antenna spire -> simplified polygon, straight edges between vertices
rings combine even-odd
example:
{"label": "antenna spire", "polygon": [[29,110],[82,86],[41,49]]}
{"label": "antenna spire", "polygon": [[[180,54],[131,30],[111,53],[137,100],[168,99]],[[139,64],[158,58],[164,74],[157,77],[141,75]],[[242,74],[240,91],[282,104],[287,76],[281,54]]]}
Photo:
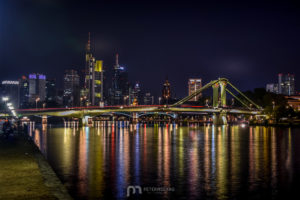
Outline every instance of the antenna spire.
{"label": "antenna spire", "polygon": [[116,66],[119,66],[119,60],[118,62],[119,58],[119,54],[117,52],[116,57]]}
{"label": "antenna spire", "polygon": [[90,32],[88,32],[88,38],[87,49],[86,49],[89,53],[91,49],[90,40]]}

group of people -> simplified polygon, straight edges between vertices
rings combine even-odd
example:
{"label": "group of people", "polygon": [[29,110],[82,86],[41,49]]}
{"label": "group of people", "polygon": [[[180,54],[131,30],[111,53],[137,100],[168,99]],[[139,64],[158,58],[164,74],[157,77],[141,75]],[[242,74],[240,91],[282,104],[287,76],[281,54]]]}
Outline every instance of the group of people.
{"label": "group of people", "polygon": [[12,134],[14,132],[15,128],[10,121],[6,119],[2,125],[2,132],[5,138],[8,138],[10,134]]}

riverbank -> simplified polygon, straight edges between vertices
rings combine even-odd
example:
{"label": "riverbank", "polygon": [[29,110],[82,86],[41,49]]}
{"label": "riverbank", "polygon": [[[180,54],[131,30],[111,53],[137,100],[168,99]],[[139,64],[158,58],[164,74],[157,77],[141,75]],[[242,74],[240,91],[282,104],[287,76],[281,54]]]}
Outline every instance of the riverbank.
{"label": "riverbank", "polygon": [[45,199],[49,200],[56,199],[71,199],[66,190],[53,171],[32,141],[31,141],[24,135],[15,135],[6,140],[1,134],[0,141],[0,199]]}

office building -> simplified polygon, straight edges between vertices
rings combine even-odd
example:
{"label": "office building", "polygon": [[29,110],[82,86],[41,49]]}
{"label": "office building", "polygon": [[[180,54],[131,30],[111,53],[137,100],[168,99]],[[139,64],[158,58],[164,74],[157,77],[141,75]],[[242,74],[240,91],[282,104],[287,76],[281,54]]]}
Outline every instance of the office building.
{"label": "office building", "polygon": [[278,93],[281,94],[290,96],[295,94],[295,79],[293,74],[285,74],[280,73],[279,75],[278,73]]}
{"label": "office building", "polygon": [[19,106],[19,81],[7,80],[3,80],[1,86],[1,93],[2,97],[8,97],[10,102],[13,104],[14,108],[18,108]]}
{"label": "office building", "polygon": [[72,70],[66,70],[64,76],[64,85],[63,98],[63,102],[64,106],[73,107],[80,106],[80,78],[76,70]]}
{"label": "office building", "polygon": [[[197,90],[201,89],[202,85],[202,80],[200,79],[196,79],[197,78],[193,79],[189,79],[188,84],[188,95],[190,95],[197,91]],[[191,101],[198,101],[201,96],[201,92],[200,94],[192,98]]]}
{"label": "office building", "polygon": [[28,108],[29,106],[29,81],[26,76],[22,76],[22,77],[19,81],[19,98],[20,96],[19,104],[19,108]]}
{"label": "office building", "polygon": [[120,105],[125,104],[125,103],[127,96],[130,96],[129,88],[128,75],[125,69],[125,67],[119,65],[119,58],[117,53],[116,56],[116,61],[114,67],[112,81],[112,86],[110,89],[110,99],[109,103],[112,105]]}
{"label": "office building", "polygon": [[154,98],[153,94],[152,96],[150,92],[146,93],[145,92],[144,99],[144,105],[153,105],[154,103]]}
{"label": "office building", "polygon": [[278,94],[279,92],[278,88],[278,84],[270,83],[271,84],[267,84],[266,87],[266,91],[269,92],[275,93]]}
{"label": "office building", "polygon": [[131,99],[136,99],[136,100],[139,104],[143,104],[141,103],[143,102],[142,97],[140,85],[139,83],[136,83],[133,88],[132,91],[132,96],[133,98]]}
{"label": "office building", "polygon": [[46,76],[42,74],[34,74],[34,73],[29,75],[29,103],[33,103],[38,101],[40,102],[44,102],[46,97]]}
{"label": "office building", "polygon": [[100,105],[100,102],[103,102],[103,61],[101,60],[96,60],[92,53],[91,49],[90,38],[90,32],[89,35],[88,42],[86,48],[85,72],[85,76],[84,89],[81,95],[82,95],[83,104],[88,105]]}
{"label": "office building", "polygon": [[56,85],[56,79],[47,79],[46,82],[46,96],[45,103],[42,105],[45,107],[51,108],[60,106],[59,105],[58,102],[57,88]]}

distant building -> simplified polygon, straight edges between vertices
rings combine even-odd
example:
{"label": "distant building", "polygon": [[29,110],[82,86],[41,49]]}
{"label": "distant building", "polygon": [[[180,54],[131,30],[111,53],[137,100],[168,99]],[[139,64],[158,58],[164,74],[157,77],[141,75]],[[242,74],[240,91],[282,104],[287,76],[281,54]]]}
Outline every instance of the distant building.
{"label": "distant building", "polygon": [[[197,91],[197,90],[201,89],[202,85],[202,79],[198,79],[194,78],[196,79],[189,79],[188,84],[188,95],[190,95]],[[200,94],[196,96],[191,99],[191,101],[198,101],[201,96],[201,94]]]}
{"label": "distant building", "polygon": [[20,96],[19,104],[19,108],[28,108],[29,106],[29,81],[26,76],[22,76],[22,77],[19,81],[19,98]]}
{"label": "distant building", "polygon": [[128,75],[125,69],[125,67],[119,65],[118,54],[116,54],[116,62],[114,66],[114,68],[112,80],[112,86],[110,89],[110,99],[109,103],[112,105],[117,105],[126,104],[127,100],[126,99],[130,97],[129,86]]}
{"label": "distant building", "polygon": [[136,100],[139,104],[142,104],[143,100],[142,102],[142,97],[140,85],[141,84],[137,83],[134,85],[134,87],[132,91],[132,98],[131,96],[132,102],[135,98]]}
{"label": "distant building", "polygon": [[74,107],[76,106],[80,106],[80,78],[76,70],[72,70],[65,70],[64,81],[63,102],[64,106]]}
{"label": "distant building", "polygon": [[278,92],[279,94],[288,95],[294,95],[295,93],[295,79],[293,74],[285,74],[280,73],[279,75],[278,73]]}
{"label": "distant building", "polygon": [[154,96],[152,96],[150,92],[146,93],[145,92],[144,99],[144,105],[153,105],[154,103]]}
{"label": "distant building", "polygon": [[46,82],[46,101],[48,105],[46,106],[51,107],[56,105],[57,90],[56,85],[56,80],[54,79],[47,79]]}
{"label": "distant building", "polygon": [[82,94],[82,99],[86,99],[84,100],[84,104],[92,105],[96,105],[99,106],[100,102],[103,102],[103,61],[101,60],[96,60],[92,53],[91,49],[90,38],[90,32],[88,42],[86,48],[86,56],[85,73],[85,77],[84,90]]}
{"label": "distant building", "polygon": [[163,83],[162,95],[162,99],[163,103],[168,104],[171,99],[171,93],[170,84],[168,80],[169,79],[166,79],[164,85]]}
{"label": "distant building", "polygon": [[19,81],[5,80],[3,82],[2,80],[1,91],[1,95],[7,97],[9,97],[9,102],[11,102],[15,108],[18,108],[19,106]]}
{"label": "distant building", "polygon": [[29,103],[33,103],[37,101],[44,102],[46,97],[46,76],[42,74],[30,74],[29,77]]}
{"label": "distant building", "polygon": [[266,87],[266,91],[269,92],[275,93],[278,94],[279,93],[278,88],[278,84],[270,83],[271,84],[267,84]]}
{"label": "distant building", "polygon": [[300,111],[300,97],[299,95],[296,95],[292,96],[285,96],[285,97],[287,100],[288,105],[294,109],[296,111]]}

